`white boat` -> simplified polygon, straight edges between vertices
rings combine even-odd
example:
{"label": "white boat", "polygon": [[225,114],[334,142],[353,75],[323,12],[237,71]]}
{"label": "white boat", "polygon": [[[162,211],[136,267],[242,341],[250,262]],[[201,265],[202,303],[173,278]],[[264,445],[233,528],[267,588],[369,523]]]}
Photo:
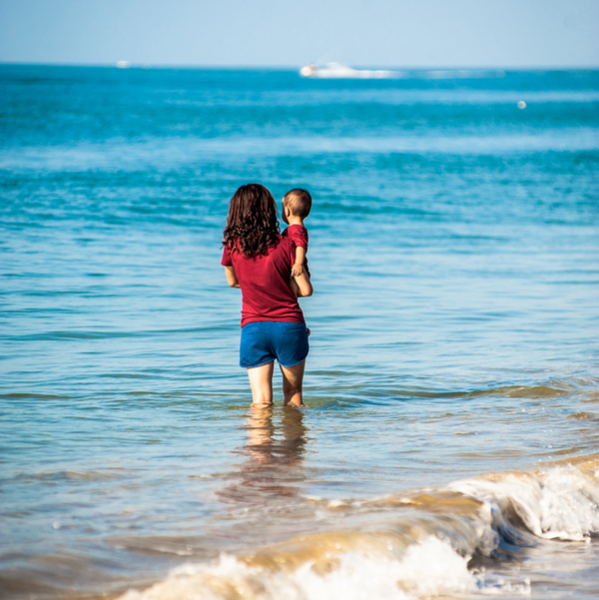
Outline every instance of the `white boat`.
{"label": "white boat", "polygon": [[324,67],[318,67],[315,63],[302,67],[299,72],[302,77],[311,78],[336,79],[377,79],[394,78],[400,76],[399,72],[384,70],[374,70],[356,69],[342,65],[336,62],[330,62]]}

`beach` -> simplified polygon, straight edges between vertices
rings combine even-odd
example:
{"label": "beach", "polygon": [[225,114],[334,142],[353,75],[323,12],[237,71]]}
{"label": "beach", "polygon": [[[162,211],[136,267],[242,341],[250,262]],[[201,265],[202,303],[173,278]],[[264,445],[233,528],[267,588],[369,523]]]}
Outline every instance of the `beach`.
{"label": "beach", "polygon": [[[545,600],[599,598],[595,570],[599,557],[599,183],[599,71],[483,71],[435,78],[420,70],[389,80],[309,80],[292,70],[71,67],[1,65],[0,70],[0,223],[1,378],[0,597],[13,599],[306,599],[537,598]],[[267,185],[279,203],[290,187],[307,187],[313,196],[308,257],[315,293],[300,302],[311,331],[304,395],[308,410],[284,409],[278,373],[273,410],[253,411],[246,372],[238,366],[240,292],[228,288],[220,262],[222,234],[231,194],[248,181]]]}

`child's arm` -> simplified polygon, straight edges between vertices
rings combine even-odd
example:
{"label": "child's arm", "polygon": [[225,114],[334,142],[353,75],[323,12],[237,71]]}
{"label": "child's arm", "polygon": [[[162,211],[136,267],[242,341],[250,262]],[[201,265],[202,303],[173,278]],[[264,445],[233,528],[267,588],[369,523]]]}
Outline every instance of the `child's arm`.
{"label": "child's arm", "polygon": [[303,266],[305,259],[306,252],[304,248],[300,246],[296,246],[295,253],[295,263],[292,267],[291,273],[293,277],[301,276],[304,272]]}

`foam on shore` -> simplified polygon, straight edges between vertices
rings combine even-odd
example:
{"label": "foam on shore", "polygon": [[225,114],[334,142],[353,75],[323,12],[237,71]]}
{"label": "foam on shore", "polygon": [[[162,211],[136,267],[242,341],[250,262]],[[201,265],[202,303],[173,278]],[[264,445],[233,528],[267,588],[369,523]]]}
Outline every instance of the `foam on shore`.
{"label": "foam on shore", "polygon": [[454,482],[446,487],[401,497],[388,497],[368,502],[347,503],[361,515],[373,513],[377,526],[321,533],[297,538],[238,557],[224,554],[215,562],[182,565],[171,572],[166,579],[144,591],[130,591],[120,600],[190,600],[199,598],[213,600],[320,600],[355,600],[366,598],[409,600],[452,594],[529,595],[531,583],[525,578],[512,580],[493,578],[492,574],[469,569],[469,560],[476,555],[501,560],[503,546],[529,545],[539,538],[584,541],[599,533],[599,457],[591,457],[576,464],[557,463],[534,472],[500,474]]}

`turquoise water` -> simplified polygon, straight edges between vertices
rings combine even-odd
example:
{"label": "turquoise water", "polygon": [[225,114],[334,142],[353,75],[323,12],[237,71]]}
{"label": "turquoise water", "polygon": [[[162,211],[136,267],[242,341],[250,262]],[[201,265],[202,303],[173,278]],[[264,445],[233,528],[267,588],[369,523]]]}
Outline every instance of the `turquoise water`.
{"label": "turquoise water", "polygon": [[[157,585],[142,598],[417,598],[441,595],[463,599],[493,593],[505,598],[599,597],[593,570],[599,557],[599,235],[599,71],[473,73],[471,78],[432,79],[423,71],[401,80],[303,80],[294,71],[137,69],[0,66],[0,331],[1,341],[0,589],[7,598],[96,598]],[[240,295],[227,287],[220,263],[222,234],[229,198],[239,185],[252,181],[264,183],[279,200],[290,187],[307,187],[313,195],[309,257],[316,294],[301,302],[312,333],[306,380],[307,411],[283,410],[279,380],[273,412],[252,414],[246,374],[238,366]]]}

